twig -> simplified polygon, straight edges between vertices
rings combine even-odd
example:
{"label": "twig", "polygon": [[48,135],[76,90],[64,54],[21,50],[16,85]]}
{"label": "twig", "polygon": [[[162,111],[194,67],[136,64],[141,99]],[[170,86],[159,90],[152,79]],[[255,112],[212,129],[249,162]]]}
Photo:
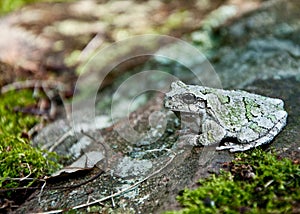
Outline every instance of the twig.
{"label": "twig", "polygon": [[[115,206],[114,197],[111,197],[112,205],[113,209]],[[112,192],[111,193],[112,195]]]}
{"label": "twig", "polygon": [[[65,139],[68,139],[66,138],[73,135],[73,129],[70,129],[70,130],[63,134],[49,149],[49,152],[55,151],[53,150],[62,143],[63,143]],[[48,145],[46,145],[41,148],[43,149],[47,149],[44,147]]]}
{"label": "twig", "polygon": [[[27,176],[23,178],[5,178],[5,180],[16,181],[35,181],[44,182],[43,186],[46,182],[46,180],[45,179],[29,178]],[[33,187],[16,187],[0,189],[0,192],[12,191],[19,190],[32,189],[33,190],[39,189],[39,187],[37,186]],[[41,187],[43,188],[45,187]]]}
{"label": "twig", "polygon": [[22,181],[28,178],[29,178],[32,173],[31,169],[28,163],[26,163],[27,166],[29,170],[29,174],[23,178],[20,179],[20,181]]}
{"label": "twig", "polygon": [[101,38],[101,34],[100,32],[96,34],[84,48],[81,52],[79,56],[79,57],[78,61],[81,62],[85,60],[87,60],[85,59],[98,48],[99,48],[102,43],[103,45],[103,39]]}
{"label": "twig", "polygon": [[273,180],[271,180],[267,182],[264,186],[266,188],[275,181]]}
{"label": "twig", "polygon": [[[50,119],[54,119],[57,111],[56,104],[56,102],[54,100],[55,94],[53,90],[54,89],[51,89],[49,90],[46,85],[47,84],[42,84],[42,86],[43,90],[49,99],[50,101],[50,112],[48,114],[50,118]],[[62,97],[61,98],[62,100]]]}
{"label": "twig", "polygon": [[52,214],[61,213],[65,211],[62,209],[61,210],[56,210],[44,212],[34,213],[31,214]]}
{"label": "twig", "polygon": [[65,98],[64,95],[65,92],[71,91],[71,88],[65,84],[61,82],[53,80],[26,80],[24,81],[16,82],[6,85],[1,88],[1,93],[3,94],[13,90],[18,90],[22,89],[31,88],[35,89],[34,94],[36,93],[36,89],[39,88],[43,89],[45,93],[49,99],[51,103],[50,113],[49,114],[50,118],[54,116],[56,112],[56,104],[53,99],[54,95],[55,94],[51,94],[48,89],[57,90],[58,95],[62,101],[66,114],[67,119],[71,118],[70,117],[70,111],[68,105],[68,103]]}
{"label": "twig", "polygon": [[18,90],[28,88],[41,88],[45,87],[47,88],[56,89],[60,91],[65,91],[67,90],[67,86],[64,84],[58,81],[50,80],[26,80],[24,81],[14,82],[10,84],[6,85],[1,88],[1,94],[6,93],[13,90]]}
{"label": "twig", "polygon": [[30,139],[32,136],[34,136],[32,135],[42,129],[45,125],[43,121],[41,121],[41,122],[33,126],[27,133]]}
{"label": "twig", "polygon": [[[93,197],[91,196],[88,196],[87,204],[88,203],[89,203],[91,199],[93,200],[97,200]],[[99,205],[104,206],[104,204],[103,203],[99,203]]]}
{"label": "twig", "polygon": [[16,187],[14,188],[10,188],[0,189],[0,192],[14,191],[19,190],[35,190],[40,188],[38,187]]}
{"label": "twig", "polygon": [[46,181],[45,179],[44,183],[41,188],[40,191],[38,199],[39,204],[41,201],[41,197],[44,189],[46,185]]}
{"label": "twig", "polygon": [[44,179],[29,178],[24,177],[22,178],[11,178],[7,177],[6,179],[5,177],[5,180],[18,181],[29,180],[27,181],[38,180],[40,181]]}

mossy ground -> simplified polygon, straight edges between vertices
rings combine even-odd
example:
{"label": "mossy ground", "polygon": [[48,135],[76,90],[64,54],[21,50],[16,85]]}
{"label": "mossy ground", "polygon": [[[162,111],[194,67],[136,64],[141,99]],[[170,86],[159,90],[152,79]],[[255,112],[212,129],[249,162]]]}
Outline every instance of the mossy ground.
{"label": "mossy ground", "polygon": [[233,162],[227,163],[228,171],[223,171],[218,175],[213,175],[206,179],[200,180],[200,187],[194,190],[185,189],[177,199],[184,206],[183,210],[166,213],[294,213],[299,212],[299,207],[296,206],[300,204],[300,167],[299,163],[295,163],[288,159],[282,158],[274,152],[266,152],[258,149],[251,152],[238,154]]}
{"label": "mossy ground", "polygon": [[18,9],[28,4],[39,2],[54,2],[71,1],[69,0],[1,0],[0,3],[0,16],[1,14],[5,14],[7,13]]}
{"label": "mossy ground", "polygon": [[0,123],[0,188],[10,188],[19,187],[24,185],[29,186],[32,182],[23,182],[9,179],[10,178],[22,178],[26,177],[31,178],[40,178],[53,172],[59,168],[59,164],[57,162],[57,156],[53,153],[43,151],[37,148],[33,148],[30,144],[30,140],[27,138],[25,133],[37,123],[41,120],[37,117],[32,115],[25,115],[19,112],[14,111],[14,107],[22,107],[35,104],[35,101],[32,97],[32,91],[23,91],[25,90],[17,92],[10,92],[0,96],[0,112],[1,116]]}

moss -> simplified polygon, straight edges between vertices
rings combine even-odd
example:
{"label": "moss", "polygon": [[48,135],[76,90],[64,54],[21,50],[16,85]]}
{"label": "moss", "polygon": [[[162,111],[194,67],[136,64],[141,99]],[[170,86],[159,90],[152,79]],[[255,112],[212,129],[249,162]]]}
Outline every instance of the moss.
{"label": "moss", "polygon": [[5,14],[12,11],[16,10],[28,4],[39,2],[54,2],[71,1],[69,0],[1,0],[0,3],[0,14]]}
{"label": "moss", "polygon": [[19,92],[10,92],[0,96],[0,110],[1,114],[0,131],[0,188],[6,188],[17,187],[21,185],[19,182],[8,180],[6,178],[21,178],[28,176],[31,178],[39,178],[51,173],[59,168],[59,164],[57,164],[57,156],[53,153],[49,153],[32,147],[28,138],[23,137],[25,133],[39,121],[39,118],[31,115],[25,115],[18,112],[14,112],[14,107],[22,107],[34,104],[35,100],[32,97],[32,91],[21,91]]}
{"label": "moss", "polygon": [[3,13],[7,13],[11,11],[15,10],[21,7],[26,4],[32,3],[38,1],[36,0],[2,0],[0,4],[0,11],[3,15]]}
{"label": "moss", "polygon": [[182,26],[184,26],[185,21],[187,21],[187,19],[191,17],[191,16],[190,12],[186,11],[177,11],[168,16],[168,17],[165,21],[163,26],[158,28],[157,31],[157,32],[164,33],[168,33],[173,29],[177,29]]}
{"label": "moss", "polygon": [[229,171],[223,171],[218,175],[214,175],[206,179],[200,180],[200,188],[193,190],[185,189],[181,195],[177,199],[185,208],[181,210],[167,213],[257,213],[289,213],[293,212],[293,207],[300,203],[300,165],[292,162],[291,160],[284,158],[280,158],[275,152],[266,152],[259,149],[250,152],[237,154],[235,160],[229,164]]}
{"label": "moss", "polygon": [[10,92],[0,96],[1,100],[0,105],[1,118],[0,129],[1,136],[6,134],[11,135],[20,135],[21,132],[35,125],[39,120],[37,117],[31,116],[26,115],[26,116],[21,113],[17,112],[14,111],[14,108],[18,107],[22,107],[32,105],[36,102],[35,101],[32,97],[32,92],[28,91],[22,91],[18,92]]}

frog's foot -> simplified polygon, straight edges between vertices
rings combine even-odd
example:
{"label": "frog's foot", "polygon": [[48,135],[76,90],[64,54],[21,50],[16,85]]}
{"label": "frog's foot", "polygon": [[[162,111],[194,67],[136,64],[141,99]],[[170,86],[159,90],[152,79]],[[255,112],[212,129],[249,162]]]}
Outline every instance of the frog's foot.
{"label": "frog's foot", "polygon": [[185,134],[187,135],[180,136],[179,140],[183,145],[196,146],[207,146],[212,145],[217,143],[218,142],[213,142],[208,140],[206,136],[207,135],[202,134],[198,135],[192,134]]}
{"label": "frog's foot", "polygon": [[206,133],[202,133],[204,134],[198,135],[196,136],[195,141],[196,144],[194,144],[200,146],[198,145],[207,146],[214,145],[220,142],[220,139],[216,139],[211,136],[213,135]]}
{"label": "frog's foot", "polygon": [[219,124],[212,120],[206,120],[202,127],[203,133],[202,133],[199,135],[197,135],[195,140],[196,140],[195,145],[199,145],[206,146],[214,145],[220,143],[222,139],[226,136],[226,132],[224,128],[222,128]]}
{"label": "frog's foot", "polygon": [[182,130],[178,130],[177,133],[179,136],[194,136],[198,134],[194,132],[190,129],[184,129]]}
{"label": "frog's foot", "polygon": [[250,149],[256,146],[254,145],[256,144],[239,144],[228,142],[223,146],[220,146],[215,149],[218,150],[224,150],[229,149],[230,152],[232,152],[245,151]]}
{"label": "frog's foot", "polygon": [[179,141],[181,145],[197,146],[199,146],[199,141],[198,143],[199,135],[191,134],[186,134],[184,135],[183,135],[179,137]]}

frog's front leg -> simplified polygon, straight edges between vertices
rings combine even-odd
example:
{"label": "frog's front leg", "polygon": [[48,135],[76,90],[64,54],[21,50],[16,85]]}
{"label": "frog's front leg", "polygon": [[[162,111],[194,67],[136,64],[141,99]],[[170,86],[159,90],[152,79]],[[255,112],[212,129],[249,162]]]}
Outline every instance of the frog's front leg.
{"label": "frog's front leg", "polygon": [[206,146],[220,143],[222,140],[226,135],[226,130],[222,127],[216,122],[215,121],[210,119],[206,119],[202,125],[202,133],[194,138],[196,138],[196,145],[199,145]]}

